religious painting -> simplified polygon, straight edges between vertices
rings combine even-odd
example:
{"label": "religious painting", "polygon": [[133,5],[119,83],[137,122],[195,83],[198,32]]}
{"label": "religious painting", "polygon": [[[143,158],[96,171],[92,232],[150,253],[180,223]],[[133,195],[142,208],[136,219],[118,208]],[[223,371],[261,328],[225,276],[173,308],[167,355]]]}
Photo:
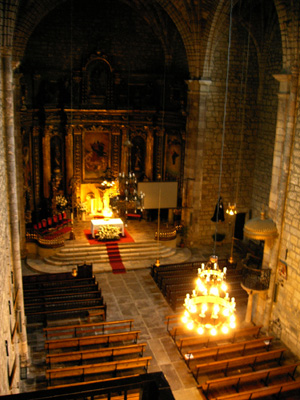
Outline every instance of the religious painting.
{"label": "religious painting", "polygon": [[83,162],[83,182],[94,182],[98,180],[105,175],[105,171],[110,167],[109,163],[110,147],[110,133],[106,131],[91,131],[86,131],[84,137]]}
{"label": "religious painting", "polygon": [[287,266],[286,262],[282,261],[283,260],[279,260],[278,267],[278,273],[280,277],[286,280],[287,278]]}
{"label": "religious painting", "polygon": [[172,181],[179,180],[180,176],[182,149],[181,145],[181,141],[178,135],[172,134],[166,134],[165,151],[165,180]]}

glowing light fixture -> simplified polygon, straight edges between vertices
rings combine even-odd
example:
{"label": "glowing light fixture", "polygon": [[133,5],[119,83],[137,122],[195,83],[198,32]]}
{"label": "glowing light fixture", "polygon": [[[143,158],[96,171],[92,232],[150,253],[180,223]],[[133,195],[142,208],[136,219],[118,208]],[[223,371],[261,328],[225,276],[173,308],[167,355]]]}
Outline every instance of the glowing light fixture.
{"label": "glowing light fixture", "polygon": [[[234,221],[233,217],[235,217],[237,213],[236,207],[236,203],[233,204],[229,203],[228,202],[228,207],[226,210],[226,212],[230,218],[229,222],[229,226],[232,226],[231,239],[231,251],[230,256],[228,261],[232,264],[234,261],[233,257],[234,241],[234,223],[232,222]],[[233,221],[232,220],[233,218]]]}
{"label": "glowing light fixture", "polygon": [[229,203],[228,205],[228,209],[227,207],[226,212],[229,216],[233,216],[237,214],[236,208],[236,204],[235,203],[233,204]]}
{"label": "glowing light fixture", "polygon": [[214,336],[221,332],[225,334],[229,332],[230,329],[234,329],[236,325],[235,320],[235,314],[236,304],[234,296],[230,299],[227,286],[225,282],[227,269],[225,266],[222,271],[218,267],[218,256],[211,256],[209,261],[206,265],[202,262],[202,266],[198,270],[198,277],[196,281],[196,285],[191,295],[187,293],[184,303],[185,311],[182,320],[188,330],[194,330],[200,335],[208,333]]}

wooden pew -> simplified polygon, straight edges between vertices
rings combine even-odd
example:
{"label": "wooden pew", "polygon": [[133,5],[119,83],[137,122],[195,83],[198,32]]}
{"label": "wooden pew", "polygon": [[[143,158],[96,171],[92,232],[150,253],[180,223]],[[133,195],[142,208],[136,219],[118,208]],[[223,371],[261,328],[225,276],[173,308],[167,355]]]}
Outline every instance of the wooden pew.
{"label": "wooden pew", "polygon": [[137,344],[105,348],[84,350],[71,352],[58,353],[50,354],[46,355],[46,363],[48,363],[51,369],[51,365],[55,364],[71,362],[80,362],[81,363],[86,360],[106,358],[112,361],[117,357],[130,355],[138,353],[140,357],[142,357],[147,343],[140,343],[142,344]]}
{"label": "wooden pew", "polygon": [[[290,392],[295,391],[296,396],[299,396],[300,384],[300,379],[295,381],[287,382],[273,385],[266,387],[259,388],[245,391],[228,395],[229,394],[215,397],[209,400],[251,400],[261,398],[267,398],[267,396],[277,395],[277,396]],[[295,400],[300,398],[298,397],[293,397]]]}
{"label": "wooden pew", "polygon": [[[23,276],[23,284],[32,283],[47,283],[50,281],[56,281],[75,280],[79,278],[73,276],[71,272],[62,272],[60,273],[53,273],[45,274],[29,275]],[[91,273],[89,277],[93,277]]]}
{"label": "wooden pew", "polygon": [[91,375],[105,373],[113,373],[115,377],[118,371],[123,371],[132,369],[143,368],[147,372],[152,357],[142,357],[133,359],[114,361],[102,363],[70,367],[51,369],[46,370],[46,378],[50,387],[52,384],[52,380],[70,377],[78,377],[83,378],[88,375]]}
{"label": "wooden pew", "polygon": [[118,333],[88,336],[85,336],[77,338],[69,338],[54,340],[45,340],[45,349],[49,352],[50,350],[70,348],[75,348],[79,349],[84,346],[93,345],[101,345],[108,346],[115,343],[132,341],[136,344],[140,333],[140,330],[125,332]]}
{"label": "wooden pew", "polygon": [[208,335],[202,336],[201,335],[190,337],[184,337],[180,338],[176,341],[176,345],[179,351],[182,353],[183,348],[193,346],[197,346],[202,345],[207,348],[210,343],[214,343],[221,340],[222,341],[226,340],[227,341],[235,342],[237,338],[241,338],[254,337],[258,338],[262,326],[252,326],[249,327],[238,329],[231,331],[227,334],[222,334],[215,336]]}
{"label": "wooden pew", "polygon": [[217,346],[211,347],[206,347],[189,351],[183,355],[188,368],[192,362],[195,362],[205,358],[210,357],[217,361],[219,357],[223,355],[227,355],[231,353],[242,353],[239,355],[244,356],[247,350],[259,350],[264,349],[268,351],[270,347],[273,337],[271,336],[267,336],[256,339],[239,342],[226,344],[221,344]]}
{"label": "wooden pew", "polygon": [[134,319],[128,319],[124,320],[108,321],[96,323],[81,324],[77,324],[64,326],[48,327],[43,329],[45,335],[47,340],[52,337],[57,337],[66,336],[77,337],[89,333],[105,334],[109,331],[123,330],[127,330],[131,331],[133,327]]}
{"label": "wooden pew", "polygon": [[46,309],[47,307],[51,307],[54,303],[59,304],[62,302],[67,302],[80,300],[99,299],[103,299],[100,291],[96,291],[88,292],[82,291],[84,292],[78,291],[80,292],[59,294],[43,297],[39,297],[27,299],[24,302],[26,312],[32,310],[38,311]]}
{"label": "wooden pew", "polygon": [[33,290],[39,290],[60,288],[66,286],[70,287],[71,286],[77,286],[84,285],[96,282],[95,277],[92,277],[88,278],[83,278],[81,279],[77,278],[73,278],[73,280],[69,279],[69,280],[54,281],[40,282],[33,282],[25,283],[23,284],[23,288],[24,292],[27,292]]}
{"label": "wooden pew", "polygon": [[279,367],[271,368],[266,369],[249,373],[242,374],[228,377],[211,380],[207,380],[204,384],[198,385],[198,388],[202,390],[206,396],[210,393],[209,392],[219,388],[233,387],[237,392],[240,392],[240,387],[244,384],[248,383],[262,381],[267,387],[271,380],[280,376],[285,376],[290,378],[294,380],[294,377],[299,363],[294,364],[284,365]]}
{"label": "wooden pew", "polygon": [[41,289],[26,290],[24,293],[24,300],[29,301],[30,299],[43,298],[47,298],[53,295],[61,294],[62,293],[66,294],[70,293],[85,292],[99,291],[101,294],[101,288],[99,288],[98,282],[94,282],[94,283],[75,286],[76,285],[69,286],[65,286],[57,288]]}
{"label": "wooden pew", "polygon": [[[201,264],[204,263],[206,264],[208,260],[206,259],[204,260],[200,260],[192,262],[181,263],[169,264],[162,265],[159,267],[154,266],[156,265],[152,265],[151,271],[151,275],[154,279],[156,282],[157,276],[158,276],[165,273],[166,272],[175,272],[175,274],[177,270],[185,270],[193,268],[201,268]],[[228,262],[228,259],[219,259],[218,261],[220,268],[227,267],[227,271],[229,275],[230,274],[232,270],[236,268],[236,263],[232,264]]]}
{"label": "wooden pew", "polygon": [[[176,283],[176,284],[168,286],[166,293],[166,298],[168,302],[170,302],[173,294],[173,292],[181,294],[187,293],[191,293],[194,288],[195,290],[195,287],[194,282],[185,284],[181,282]],[[244,290],[241,287],[241,286],[240,282],[230,282],[226,281],[229,287],[229,291],[230,295],[232,290],[240,289]]]}
{"label": "wooden pew", "polygon": [[229,370],[233,368],[238,368],[247,366],[252,368],[254,371],[257,364],[272,360],[272,361],[277,360],[278,364],[280,365],[283,355],[285,348],[281,348],[273,350],[255,354],[218,361],[208,363],[198,364],[193,372],[193,374],[197,382],[200,373],[202,372],[206,373],[212,371],[222,371],[226,377]]}
{"label": "wooden pew", "polygon": [[39,322],[46,323],[48,319],[54,320],[64,318],[69,318],[74,317],[80,315],[88,316],[88,314],[91,309],[96,310],[103,310],[103,315],[104,321],[106,318],[106,312],[107,308],[106,304],[102,304],[103,301],[94,300],[90,300],[89,302],[84,305],[80,306],[73,305],[74,308],[62,308],[58,310],[49,310],[37,312],[26,312],[27,323]]}

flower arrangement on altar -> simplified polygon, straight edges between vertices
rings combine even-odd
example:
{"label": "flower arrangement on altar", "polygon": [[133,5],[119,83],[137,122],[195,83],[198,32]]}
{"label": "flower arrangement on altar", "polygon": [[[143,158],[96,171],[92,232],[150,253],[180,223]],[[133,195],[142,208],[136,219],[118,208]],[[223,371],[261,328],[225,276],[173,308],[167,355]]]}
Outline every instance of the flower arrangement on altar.
{"label": "flower arrangement on altar", "polygon": [[56,207],[61,210],[65,210],[67,206],[68,202],[66,198],[64,196],[60,195],[56,196]]}
{"label": "flower arrangement on altar", "polygon": [[115,240],[120,239],[120,232],[121,234],[120,228],[114,226],[108,225],[104,226],[100,226],[98,231],[95,235],[95,237],[99,240]]}
{"label": "flower arrangement on altar", "polygon": [[79,202],[77,205],[77,207],[78,211],[82,212],[86,212],[87,210],[87,204],[85,203]]}

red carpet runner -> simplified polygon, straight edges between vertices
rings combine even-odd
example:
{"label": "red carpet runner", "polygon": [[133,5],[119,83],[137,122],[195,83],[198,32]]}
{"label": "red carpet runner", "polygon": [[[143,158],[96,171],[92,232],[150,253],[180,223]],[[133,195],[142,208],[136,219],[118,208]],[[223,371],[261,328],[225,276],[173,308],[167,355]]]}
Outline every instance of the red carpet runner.
{"label": "red carpet runner", "polygon": [[126,273],[125,267],[124,267],[119,250],[118,245],[117,243],[106,243],[107,252],[109,257],[110,264],[112,268],[112,272],[115,274],[124,273]]}

